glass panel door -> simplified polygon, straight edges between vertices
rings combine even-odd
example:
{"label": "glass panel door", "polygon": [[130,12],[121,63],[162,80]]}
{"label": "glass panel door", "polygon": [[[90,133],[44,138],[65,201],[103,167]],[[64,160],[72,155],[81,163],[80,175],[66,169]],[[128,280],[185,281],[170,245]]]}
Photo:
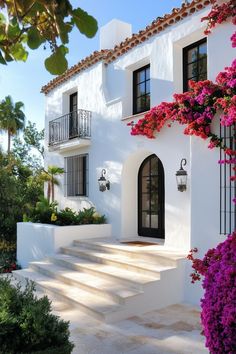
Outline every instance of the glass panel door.
{"label": "glass panel door", "polygon": [[70,95],[70,108],[69,106],[70,111],[69,116],[70,114],[69,121],[69,138],[71,139],[78,136],[78,121],[77,102],[77,92],[75,93]]}
{"label": "glass panel door", "polygon": [[164,172],[163,167],[161,162],[156,155],[152,155],[144,160],[139,170],[138,183],[138,234],[141,236],[164,238]]}

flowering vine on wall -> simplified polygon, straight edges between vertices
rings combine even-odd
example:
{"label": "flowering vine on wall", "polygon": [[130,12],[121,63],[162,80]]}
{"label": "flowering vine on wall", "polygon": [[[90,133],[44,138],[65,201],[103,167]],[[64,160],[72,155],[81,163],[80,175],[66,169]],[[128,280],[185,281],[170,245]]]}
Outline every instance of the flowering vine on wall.
{"label": "flowering vine on wall", "polygon": [[[173,94],[173,102],[163,102],[153,108],[141,119],[136,124],[128,123],[132,126],[131,131],[131,135],[142,135],[151,139],[156,138],[156,134],[166,125],[171,128],[171,123],[176,122],[187,126],[184,130],[184,134],[197,136],[203,139],[209,139],[208,148],[221,147],[229,157],[225,163],[235,163],[236,152],[228,147],[222,145],[222,139],[211,131],[211,124],[215,117],[217,111],[221,112],[220,123],[223,126],[233,126],[236,121],[236,60],[234,60],[231,66],[226,68],[217,75],[215,84],[209,80],[197,82],[189,81],[190,90],[181,94]],[[214,4],[209,14],[201,20],[208,20],[207,28],[204,33],[208,35],[214,26],[227,20],[229,16],[232,16],[232,22],[236,24],[236,6],[234,0],[219,5],[213,0]],[[236,46],[236,32],[231,38],[233,46]]]}
{"label": "flowering vine on wall", "polygon": [[[173,122],[185,125],[184,134],[197,136],[203,139],[209,139],[209,148],[221,147],[228,157],[219,163],[230,164],[234,172],[231,180],[236,181],[235,171],[236,151],[225,145],[221,137],[213,133],[211,129],[211,123],[216,118],[216,113],[220,111],[220,124],[225,127],[235,127],[236,121],[236,58],[232,64],[217,75],[215,84],[208,80],[197,82],[189,81],[190,90],[182,94],[174,94],[172,102],[163,102],[150,110],[146,115],[135,124],[131,123],[131,135],[143,135],[153,140],[165,125],[170,127]],[[203,278],[204,297],[201,301],[201,320],[204,334],[206,338],[206,344],[211,354],[231,354],[236,353],[236,285],[236,230],[226,240],[207,252],[203,259],[195,258],[196,248],[191,250],[188,259],[192,261],[193,272],[191,275],[193,283]],[[207,22],[206,35],[208,35],[215,26],[225,21],[231,16],[232,22],[236,26],[236,0],[231,0],[218,5],[216,0],[211,0],[213,5],[210,13],[201,20]],[[236,31],[231,37],[232,47],[236,47]],[[235,195],[233,201],[236,203]]]}

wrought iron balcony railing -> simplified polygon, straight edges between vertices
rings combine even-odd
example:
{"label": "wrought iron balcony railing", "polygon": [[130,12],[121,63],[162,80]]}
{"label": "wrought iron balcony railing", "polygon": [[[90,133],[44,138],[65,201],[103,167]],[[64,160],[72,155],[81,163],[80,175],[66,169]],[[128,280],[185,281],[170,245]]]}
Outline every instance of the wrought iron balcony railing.
{"label": "wrought iron balcony railing", "polygon": [[89,111],[80,109],[70,113],[53,120],[49,122],[49,146],[54,145],[66,142],[74,138],[91,138],[91,117],[92,113]]}

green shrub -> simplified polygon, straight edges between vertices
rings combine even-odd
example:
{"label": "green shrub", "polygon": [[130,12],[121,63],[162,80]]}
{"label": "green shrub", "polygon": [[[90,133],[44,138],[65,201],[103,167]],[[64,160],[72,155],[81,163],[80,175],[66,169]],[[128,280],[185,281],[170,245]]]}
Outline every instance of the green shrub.
{"label": "green shrub", "polygon": [[10,252],[15,253],[16,251],[16,243],[12,241],[8,241],[4,239],[0,239],[0,253],[3,252]]}
{"label": "green shrub", "polygon": [[72,225],[95,224],[105,224],[106,220],[105,216],[97,213],[94,207],[89,208],[85,208],[77,212],[69,208],[66,208],[62,210],[57,210],[57,202],[49,203],[46,198],[41,198],[37,204],[36,202],[36,207],[30,210],[29,214],[24,216],[23,221],[29,221],[33,222],[40,223],[52,224],[60,226]]}
{"label": "green shrub", "polygon": [[0,273],[8,273],[19,268],[16,261],[16,246],[15,242],[12,241],[12,242],[4,240],[5,239],[0,239]]}
{"label": "green shrub", "polygon": [[51,304],[46,296],[38,300],[34,293],[35,287],[33,283],[29,281],[23,291],[20,285],[12,286],[9,278],[0,278],[0,354],[19,354],[23,353],[34,354],[70,354],[74,346],[69,340],[69,323],[62,320],[51,313]]}
{"label": "green shrub", "polygon": [[54,222],[58,225],[77,225],[77,213],[71,209],[70,208],[66,208],[62,210],[61,210],[56,214],[57,218],[58,219]]}
{"label": "green shrub", "polygon": [[85,208],[77,213],[77,223],[78,225],[83,224],[102,224],[106,223],[106,220],[105,215],[101,215],[96,211],[94,207],[90,207],[92,208]]}
{"label": "green shrub", "polygon": [[29,211],[29,215],[24,215],[23,220],[24,221],[30,221],[38,223],[45,223],[49,224],[52,223],[52,214],[56,214],[57,212],[57,203],[55,202],[50,203],[46,198],[42,197],[41,197],[38,202],[37,202],[35,207],[30,210]]}
{"label": "green shrub", "polygon": [[27,205],[31,208],[35,206],[36,202],[43,193],[43,183],[39,178],[39,173],[30,166],[30,164],[25,164],[13,154],[9,154],[2,152],[0,146],[0,237],[10,241],[16,240],[16,223],[22,221],[22,216]]}

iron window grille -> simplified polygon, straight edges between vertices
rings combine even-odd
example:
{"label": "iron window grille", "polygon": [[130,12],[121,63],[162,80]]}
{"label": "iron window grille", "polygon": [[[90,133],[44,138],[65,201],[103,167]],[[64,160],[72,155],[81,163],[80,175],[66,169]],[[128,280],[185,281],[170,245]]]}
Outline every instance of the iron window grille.
{"label": "iron window grille", "polygon": [[[232,199],[236,197],[236,182],[231,180],[231,177],[236,173],[233,170],[234,164],[221,163],[220,166],[220,234],[226,235],[231,233],[235,230],[236,224],[236,206]],[[234,150],[236,149],[236,124],[232,127],[220,126],[220,136],[222,140],[222,145]],[[225,153],[222,147],[220,150],[220,160],[228,160],[230,159],[229,155],[225,154]]]}
{"label": "iron window grille", "polygon": [[81,155],[71,156],[65,158],[65,169],[64,184],[65,196],[69,197],[72,196],[88,196],[88,154]]}
{"label": "iron window grille", "polygon": [[207,79],[207,42],[206,38],[187,46],[183,50],[183,92],[190,90],[188,84],[189,80],[196,81],[202,81]]}
{"label": "iron window grille", "polygon": [[150,65],[146,65],[146,66],[139,69],[133,72],[133,114],[137,114],[142,112],[147,111],[150,109]]}

